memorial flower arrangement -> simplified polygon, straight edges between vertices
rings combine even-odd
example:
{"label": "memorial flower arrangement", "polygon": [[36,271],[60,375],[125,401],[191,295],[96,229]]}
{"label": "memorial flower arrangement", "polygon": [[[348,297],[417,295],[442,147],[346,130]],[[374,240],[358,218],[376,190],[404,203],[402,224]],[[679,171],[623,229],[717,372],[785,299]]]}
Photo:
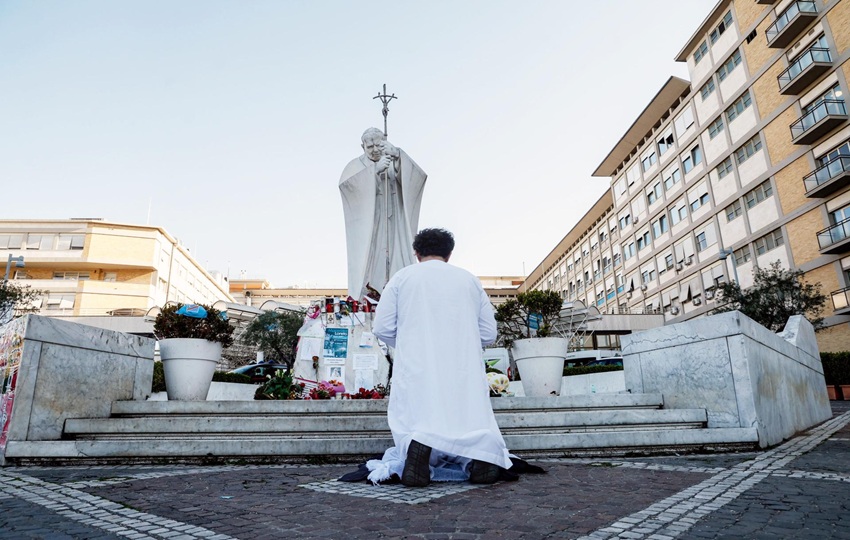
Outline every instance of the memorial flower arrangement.
{"label": "memorial flower arrangement", "polygon": [[341,395],[345,393],[345,388],[344,384],[340,381],[335,379],[331,379],[325,382],[333,388],[337,395]]}
{"label": "memorial flower arrangement", "polygon": [[287,370],[278,370],[274,376],[269,376],[267,381],[258,388],[254,396],[254,400],[291,400],[303,398],[305,383],[295,383],[291,371]]}
{"label": "memorial flower arrangement", "polygon": [[351,395],[351,399],[384,399],[384,396],[376,389],[368,390],[362,387],[360,387],[357,393]]}
{"label": "memorial flower arrangement", "polygon": [[320,381],[317,386],[309,391],[309,399],[318,400],[326,400],[334,398],[337,394],[336,389],[327,381]]}
{"label": "memorial flower arrangement", "polygon": [[507,393],[507,391],[510,385],[510,381],[508,377],[501,373],[491,372],[486,374],[487,381],[491,392],[491,396],[499,396]]}

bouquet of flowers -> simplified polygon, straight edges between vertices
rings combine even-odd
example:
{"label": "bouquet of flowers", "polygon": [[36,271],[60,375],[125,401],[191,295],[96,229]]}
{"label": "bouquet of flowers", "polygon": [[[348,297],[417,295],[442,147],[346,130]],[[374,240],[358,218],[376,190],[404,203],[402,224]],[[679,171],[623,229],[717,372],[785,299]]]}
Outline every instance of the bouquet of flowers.
{"label": "bouquet of flowers", "polygon": [[498,396],[506,394],[510,384],[510,381],[505,374],[492,372],[486,375],[491,394],[491,395]]}
{"label": "bouquet of flowers", "polygon": [[309,391],[309,398],[315,400],[332,399],[337,393],[334,387],[330,385],[328,381],[321,381],[317,386]]}
{"label": "bouquet of flowers", "polygon": [[357,393],[351,395],[351,399],[383,399],[384,397],[377,389],[373,389],[369,390],[361,387]]}

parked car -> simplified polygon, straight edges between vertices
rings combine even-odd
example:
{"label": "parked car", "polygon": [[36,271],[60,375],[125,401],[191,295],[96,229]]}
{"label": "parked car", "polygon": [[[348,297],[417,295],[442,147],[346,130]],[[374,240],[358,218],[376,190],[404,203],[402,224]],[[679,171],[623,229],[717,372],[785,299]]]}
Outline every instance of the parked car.
{"label": "parked car", "polygon": [[620,357],[610,357],[601,359],[593,360],[587,363],[586,366],[616,366],[623,367],[623,359]]}
{"label": "parked car", "polygon": [[286,369],[286,364],[268,363],[258,363],[239,367],[230,371],[230,373],[237,373],[247,375],[251,378],[251,383],[262,383],[266,381],[268,376],[274,376],[277,371]]}

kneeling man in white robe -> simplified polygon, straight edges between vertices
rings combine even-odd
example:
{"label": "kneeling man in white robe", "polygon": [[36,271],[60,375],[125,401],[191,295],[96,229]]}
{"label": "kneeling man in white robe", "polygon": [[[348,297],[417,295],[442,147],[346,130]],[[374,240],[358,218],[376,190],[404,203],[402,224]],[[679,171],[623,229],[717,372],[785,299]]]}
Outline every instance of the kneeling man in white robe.
{"label": "kneeling man in white robe", "polygon": [[[370,480],[378,482],[398,473],[404,485],[417,487],[427,485],[431,479],[458,480],[468,479],[476,483],[492,483],[499,479],[500,468],[508,469],[512,465],[506,445],[497,425],[490,401],[481,348],[495,341],[496,327],[493,308],[478,279],[466,270],[447,264],[455,244],[452,234],[442,229],[425,229],[415,236],[413,247],[419,263],[400,269],[387,283],[377,307],[373,330],[376,335],[394,350],[392,388],[388,410],[388,421],[396,447],[387,450],[382,460],[369,461]],[[447,462],[455,467],[443,468]]]}

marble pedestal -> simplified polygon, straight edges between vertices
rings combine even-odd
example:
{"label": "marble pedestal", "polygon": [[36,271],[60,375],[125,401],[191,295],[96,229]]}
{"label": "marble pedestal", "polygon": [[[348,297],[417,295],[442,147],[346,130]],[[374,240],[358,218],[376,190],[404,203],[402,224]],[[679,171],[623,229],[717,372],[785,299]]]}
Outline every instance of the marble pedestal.
{"label": "marble pedestal", "polygon": [[[387,386],[389,374],[389,364],[383,351],[377,340],[371,333],[374,313],[359,313],[338,318],[333,314],[323,314],[300,332],[300,339],[294,367],[294,373],[296,377],[312,381],[318,381],[334,379],[342,381],[346,389],[346,393],[355,394],[361,386],[370,390],[379,384]],[[326,350],[326,336],[328,332],[341,332],[346,336],[344,348],[333,346]],[[331,372],[336,368],[340,368],[341,376]],[[318,360],[314,368],[313,356],[317,356]]]}
{"label": "marble pedestal", "polygon": [[634,333],[621,338],[626,389],[633,393],[659,393],[663,395],[665,408],[704,408],[707,412],[709,428],[752,427],[757,428],[760,447],[771,446],[832,417],[822,367],[812,326],[803,316],[792,316],[782,333],[775,334],[736,311]]}
{"label": "marble pedestal", "polygon": [[48,441],[61,439],[65,420],[69,418],[105,418],[110,416],[113,400],[144,400],[150,394],[153,371],[154,340],[146,338],[35,315],[29,315],[0,328],[0,372],[3,382],[0,399],[0,466],[5,464],[5,448],[9,441]]}

